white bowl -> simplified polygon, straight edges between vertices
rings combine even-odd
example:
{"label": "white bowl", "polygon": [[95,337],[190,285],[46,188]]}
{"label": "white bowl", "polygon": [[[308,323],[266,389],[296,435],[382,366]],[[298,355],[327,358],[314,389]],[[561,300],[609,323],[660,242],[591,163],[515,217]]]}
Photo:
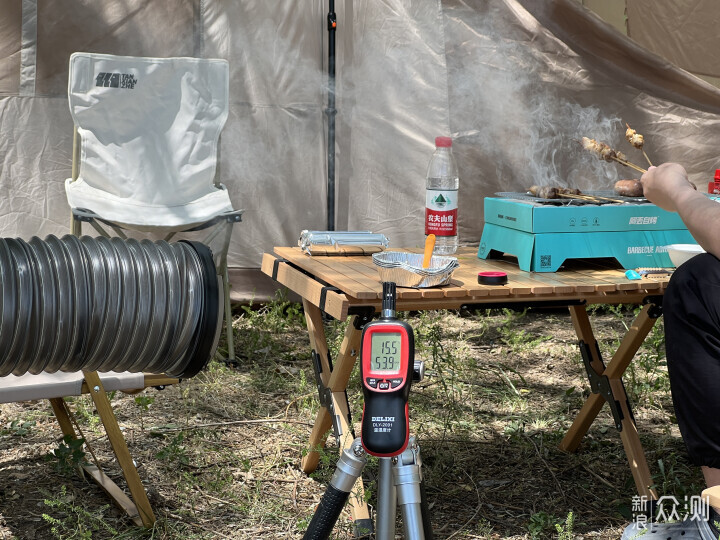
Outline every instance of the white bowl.
{"label": "white bowl", "polygon": [[677,267],[691,258],[698,254],[705,253],[705,251],[699,244],[673,244],[666,246],[668,254],[674,266]]}

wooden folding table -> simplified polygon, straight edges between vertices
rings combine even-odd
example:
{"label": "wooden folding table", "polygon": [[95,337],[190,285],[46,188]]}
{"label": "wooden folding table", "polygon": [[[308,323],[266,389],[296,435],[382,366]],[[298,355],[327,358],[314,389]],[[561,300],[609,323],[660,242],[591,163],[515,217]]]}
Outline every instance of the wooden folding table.
{"label": "wooden folding table", "polygon": [[[630,280],[620,269],[605,269],[592,264],[550,273],[523,272],[506,260],[478,260],[475,249],[461,248],[457,255],[461,266],[453,272],[451,284],[442,287],[423,289],[397,288],[397,311],[504,306],[568,306],[575,329],[592,391],[560,445],[565,451],[575,451],[605,402],[609,405],[622,440],[638,493],[651,498],[657,498],[621,377],[661,313],[662,295],[669,280],[668,276]],[[319,460],[318,450],[324,445],[329,430],[333,428],[343,450],[350,445],[355,437],[345,390],[359,351],[362,326],[380,311],[382,286],[379,275],[370,256],[311,256],[294,247],[276,247],[273,254],[264,254],[261,271],[301,296],[309,334],[321,405],[310,436],[308,453],[302,459],[302,468],[307,474],[315,470]],[[595,339],[586,307],[593,304],[634,304],[643,306],[606,366]],[[341,321],[352,317],[334,364],[330,356],[323,325],[323,312]],[[508,284],[499,286],[478,284],[477,272],[498,270],[508,273]],[[362,485],[360,480],[351,499],[353,520],[370,519],[362,496]]]}

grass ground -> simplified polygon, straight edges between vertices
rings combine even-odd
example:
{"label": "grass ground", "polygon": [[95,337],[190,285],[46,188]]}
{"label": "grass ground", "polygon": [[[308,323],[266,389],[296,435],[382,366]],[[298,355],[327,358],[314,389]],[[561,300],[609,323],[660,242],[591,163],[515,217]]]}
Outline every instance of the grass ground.
{"label": "grass ground", "polygon": [[[0,409],[0,539],[217,538],[300,538],[332,474],[338,454],[331,435],[317,472],[305,476],[298,467],[318,407],[308,341],[300,306],[280,300],[259,308],[237,308],[235,323],[239,365],[233,368],[215,360],[202,374],[179,385],[134,396],[115,394],[111,399],[159,521],[151,531],[135,528],[94,484],[82,480],[73,469],[73,460],[83,459],[83,449],[72,449],[61,440],[47,402],[2,405]],[[430,312],[405,315],[416,331],[417,358],[426,361],[426,378],[413,387],[410,404],[412,429],[421,443],[426,488],[435,538],[617,538],[630,518],[634,485],[620,439],[606,406],[576,454],[562,453],[557,446],[589,392],[570,317],[565,310],[516,312],[504,310],[472,312]],[[674,419],[665,364],[662,325],[660,320],[637,356],[625,379],[646,454],[660,494],[673,494],[680,500],[701,491],[701,475],[688,462]],[[608,359],[633,316],[633,309],[620,307],[595,311],[591,317],[602,352]],[[87,438],[104,467],[123,484],[88,398],[73,399],[71,405]],[[363,473],[370,505],[374,509],[377,462],[372,458]],[[362,402],[356,373],[348,390],[354,420],[359,420]],[[338,348],[345,326],[334,320],[326,327],[331,348]],[[352,529],[347,514],[341,516],[334,537],[350,538]]]}

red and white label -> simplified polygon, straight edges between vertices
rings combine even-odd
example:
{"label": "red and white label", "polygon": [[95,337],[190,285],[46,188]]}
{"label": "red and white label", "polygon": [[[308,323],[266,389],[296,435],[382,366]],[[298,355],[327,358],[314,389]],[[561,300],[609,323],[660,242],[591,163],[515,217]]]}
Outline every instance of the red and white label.
{"label": "red and white label", "polygon": [[438,236],[453,236],[457,235],[457,190],[426,190],[425,235],[432,234]]}

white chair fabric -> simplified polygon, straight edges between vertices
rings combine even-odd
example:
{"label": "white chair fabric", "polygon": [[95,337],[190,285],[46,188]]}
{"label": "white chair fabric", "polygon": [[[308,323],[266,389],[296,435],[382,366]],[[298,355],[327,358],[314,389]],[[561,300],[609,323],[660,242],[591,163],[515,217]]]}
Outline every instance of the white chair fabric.
{"label": "white chair fabric", "polygon": [[[10,375],[0,378],[0,403],[6,403],[44,399],[62,398],[68,396],[79,396],[82,392],[82,385],[85,378],[83,372],[57,372],[55,373],[25,374],[20,376]],[[127,391],[142,390],[145,386],[143,373],[127,373],[108,372],[99,374],[105,391]]]}
{"label": "white chair fabric", "polygon": [[69,179],[65,183],[68,201],[72,208],[89,210],[105,220],[139,230],[151,231],[157,228],[180,231],[208,221],[219,214],[233,210],[227,190],[215,181],[218,138],[227,118],[229,69],[226,60],[187,58],[139,58],[75,52],[70,59],[68,95],[71,113],[81,139],[81,154],[77,180]]}

